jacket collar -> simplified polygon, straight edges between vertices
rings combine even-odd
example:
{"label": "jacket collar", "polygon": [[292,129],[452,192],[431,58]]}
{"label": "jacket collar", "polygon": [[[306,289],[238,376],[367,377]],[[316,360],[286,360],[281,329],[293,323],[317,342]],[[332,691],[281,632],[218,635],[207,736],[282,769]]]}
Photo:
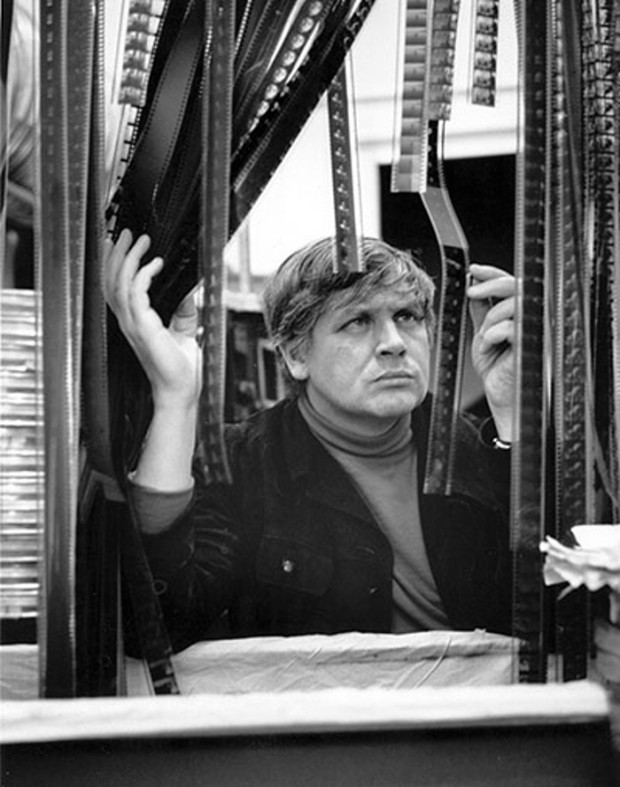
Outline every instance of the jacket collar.
{"label": "jacket collar", "polygon": [[295,487],[299,490],[303,489],[308,496],[328,506],[345,512],[369,523],[374,523],[374,518],[348,476],[341,466],[311,432],[298,407],[296,400],[291,400],[286,406],[283,425],[289,439],[282,441],[286,448],[286,460],[289,476]]}

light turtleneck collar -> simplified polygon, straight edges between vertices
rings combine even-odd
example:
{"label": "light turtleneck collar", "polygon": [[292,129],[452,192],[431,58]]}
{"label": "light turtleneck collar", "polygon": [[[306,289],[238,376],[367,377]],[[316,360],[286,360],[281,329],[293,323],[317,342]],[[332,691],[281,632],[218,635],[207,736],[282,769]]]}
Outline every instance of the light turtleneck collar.
{"label": "light turtleneck collar", "polygon": [[408,451],[412,439],[410,414],[406,414],[401,417],[384,432],[377,435],[361,435],[352,431],[343,424],[319,411],[310,401],[306,393],[298,398],[298,404],[301,414],[316,437],[329,446],[337,450],[353,456],[372,456],[376,458],[395,457]]}

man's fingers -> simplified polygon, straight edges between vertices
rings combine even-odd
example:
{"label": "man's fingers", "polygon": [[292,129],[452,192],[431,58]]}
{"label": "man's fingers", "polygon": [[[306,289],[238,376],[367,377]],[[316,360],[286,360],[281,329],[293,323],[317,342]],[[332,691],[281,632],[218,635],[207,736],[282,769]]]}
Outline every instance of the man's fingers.
{"label": "man's fingers", "polygon": [[190,292],[183,300],[177,308],[172,318],[170,326],[173,331],[177,333],[189,336],[196,336],[198,325],[198,314],[194,292]]}
{"label": "man's fingers", "polygon": [[163,266],[163,259],[158,256],[138,270],[133,279],[127,286],[126,292],[128,316],[137,326],[144,319],[151,320],[151,307],[150,298],[148,293],[153,279],[159,273]]}
{"label": "man's fingers", "polygon": [[472,300],[480,300],[489,299],[498,300],[510,297],[514,295],[516,291],[516,283],[514,277],[506,275],[481,281],[473,278],[467,289],[467,295]]}
{"label": "man's fingers", "polygon": [[106,237],[103,244],[104,256],[104,263],[107,265],[114,250],[114,244],[110,237]]}
{"label": "man's fingers", "polygon": [[510,344],[514,344],[515,336],[515,328],[513,320],[507,319],[492,325],[479,333],[480,351],[487,352],[493,348],[506,343]]}
{"label": "man's fingers", "polygon": [[485,330],[495,323],[505,319],[511,319],[515,316],[516,300],[515,295],[498,300],[500,301],[495,302],[491,299],[477,300],[479,299],[470,299],[469,305],[471,318],[476,332]]}
{"label": "man's fingers", "polygon": [[194,316],[197,314],[195,295],[194,291],[192,291],[183,299],[175,311],[175,315],[184,318]]}
{"label": "man's fingers", "polygon": [[516,306],[516,298],[513,296],[499,301],[487,309],[484,319],[480,326],[479,330],[484,332],[497,323],[507,320],[513,320]]}
{"label": "man's fingers", "polygon": [[112,306],[115,297],[117,281],[120,269],[132,243],[132,236],[130,230],[123,230],[115,243],[107,237],[104,242],[105,264],[105,278],[106,298]]}
{"label": "man's fingers", "polygon": [[132,281],[139,270],[142,259],[150,247],[150,237],[142,234],[124,255],[118,273],[118,278],[121,283],[127,283]]}
{"label": "man's fingers", "polygon": [[[121,233],[109,254],[106,270],[106,293],[108,301],[115,311],[126,308],[131,291],[140,270],[140,262],[150,246],[150,238],[146,235],[142,235],[132,246],[132,236],[130,231],[125,229]],[[155,275],[150,269],[147,275],[151,277]]]}
{"label": "man's fingers", "polygon": [[142,290],[148,291],[153,280],[160,272],[163,268],[164,262],[162,257],[155,257],[136,271],[133,277],[133,282]]}
{"label": "man's fingers", "polygon": [[472,300],[482,300],[486,299],[499,300],[515,295],[516,290],[516,280],[514,276],[501,269],[491,266],[475,264],[469,265],[469,280],[467,290],[468,297]]}
{"label": "man's fingers", "polygon": [[[514,299],[516,287],[516,279],[501,268],[473,263],[469,268],[470,277],[466,292],[469,302],[469,309],[475,332],[483,330],[485,325],[514,314]],[[503,307],[504,303],[509,305]]]}
{"label": "man's fingers", "polygon": [[507,277],[513,278],[511,274],[504,270],[495,266],[485,265],[478,263],[471,263],[469,266],[469,272],[473,278],[479,281],[485,281],[498,278]]}
{"label": "man's fingers", "polygon": [[111,244],[107,246],[109,251],[106,261],[111,271],[116,275],[122,265],[132,246],[133,238],[131,231],[125,228],[120,234],[116,242],[112,243],[109,239],[106,239],[106,244]]}
{"label": "man's fingers", "polygon": [[489,305],[487,301],[469,300],[469,311],[473,326],[474,332],[478,333],[489,310]]}

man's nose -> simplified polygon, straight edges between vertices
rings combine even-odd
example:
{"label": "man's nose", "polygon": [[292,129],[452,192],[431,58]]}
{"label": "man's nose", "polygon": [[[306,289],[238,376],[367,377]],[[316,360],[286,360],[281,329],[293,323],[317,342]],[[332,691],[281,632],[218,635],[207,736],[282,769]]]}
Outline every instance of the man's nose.
{"label": "man's nose", "polygon": [[380,354],[391,355],[403,355],[406,349],[406,345],[400,332],[394,321],[390,319],[381,323],[379,327],[379,334],[378,338],[377,349]]}

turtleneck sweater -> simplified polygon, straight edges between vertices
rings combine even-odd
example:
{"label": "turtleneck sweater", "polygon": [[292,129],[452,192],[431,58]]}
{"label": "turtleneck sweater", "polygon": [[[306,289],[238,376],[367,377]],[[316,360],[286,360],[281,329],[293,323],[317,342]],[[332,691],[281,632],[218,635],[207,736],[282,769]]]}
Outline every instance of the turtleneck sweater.
{"label": "turtleneck sweater", "polygon": [[305,395],[299,398],[299,409],[311,432],[345,470],[390,543],[393,553],[392,591],[393,599],[392,632],[397,633],[450,628],[432,573],[425,549],[420,519],[417,480],[417,454],[413,440],[410,414],[401,417],[383,433],[375,435],[359,435],[317,410]]}

